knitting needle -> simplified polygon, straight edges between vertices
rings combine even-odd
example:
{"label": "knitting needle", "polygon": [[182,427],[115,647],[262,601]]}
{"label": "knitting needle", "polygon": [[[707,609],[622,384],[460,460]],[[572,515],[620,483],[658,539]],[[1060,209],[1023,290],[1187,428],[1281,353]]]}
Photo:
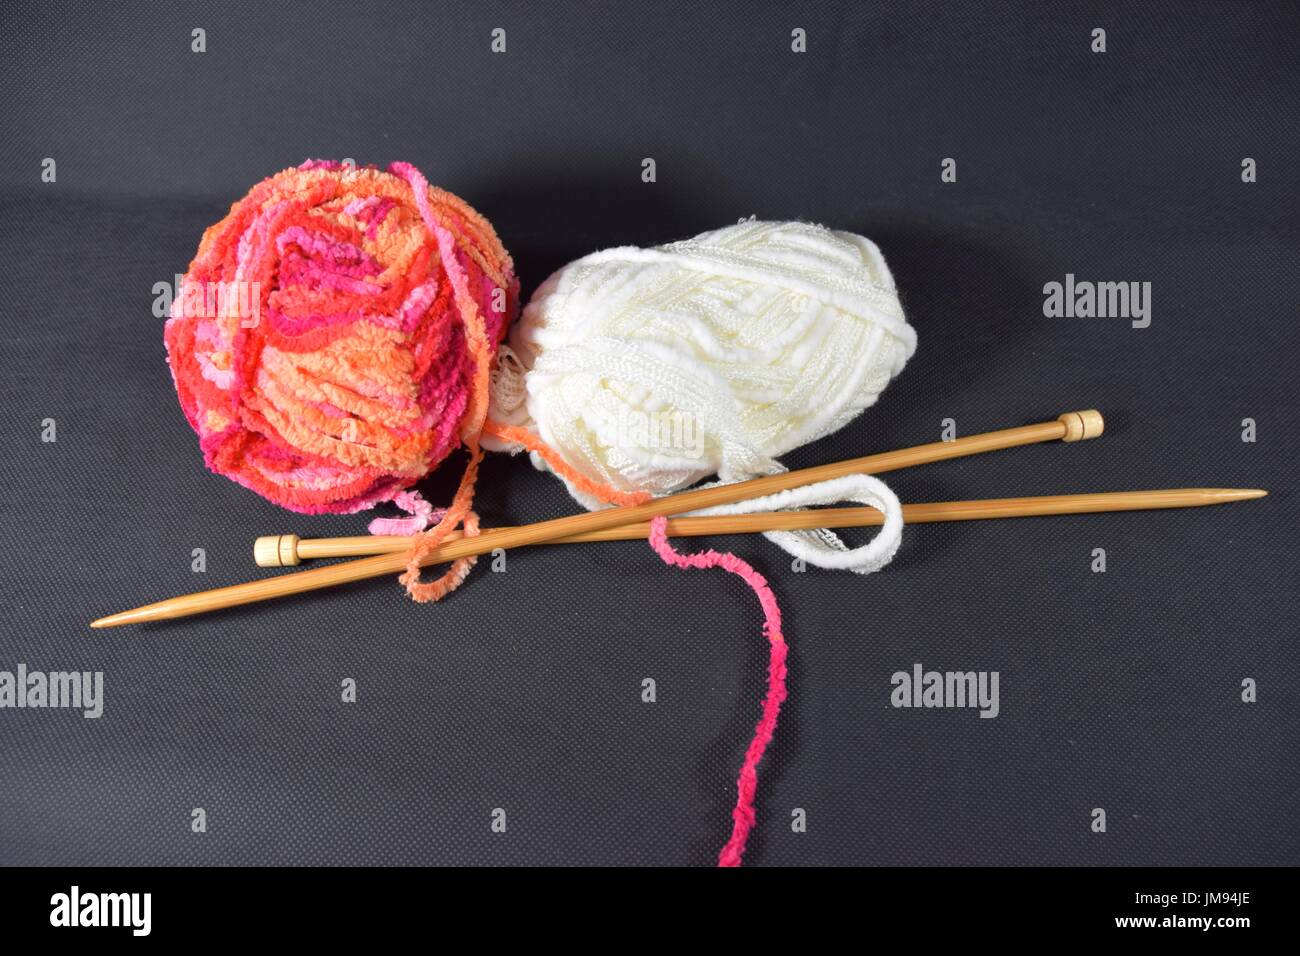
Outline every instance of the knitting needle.
{"label": "knitting needle", "polygon": [[[1019,517],[1196,507],[1260,498],[1268,492],[1257,489],[1196,488],[995,499],[903,505],[904,521],[910,524]],[[872,507],[849,508],[718,516],[669,518],[669,536],[692,536],[825,527],[878,526],[884,517]],[[273,585],[281,581],[341,569],[353,569],[317,588],[392,572],[398,568],[392,564],[383,571],[354,574],[358,561],[193,595],[130,611],[94,622],[94,628],[183,616],[232,605],[220,593],[238,592],[235,603],[250,603],[279,593],[244,598],[243,593],[258,585]],[[578,543],[645,538],[649,532],[649,522],[591,531],[552,540],[546,543]],[[336,554],[340,543],[359,539],[301,539],[290,535],[272,536],[269,540],[295,539],[291,554],[301,558],[303,545],[321,544],[318,555]],[[475,550],[481,554],[498,546],[501,532],[518,530],[510,528],[487,531],[472,540],[482,545]],[[380,554],[403,557],[410,544],[410,538],[374,538],[376,542],[393,550]],[[442,560],[449,543],[433,553],[432,561]]]}
{"label": "knitting needle", "polygon": [[[940,502],[903,505],[902,510],[905,525],[987,519],[1198,507],[1259,498],[1268,494],[1261,489],[1189,488]],[[751,533],[767,531],[877,526],[883,523],[884,514],[872,507],[850,507],[718,516],[676,517],[668,520],[669,537],[686,537]],[[414,540],[408,536],[365,536],[306,539],[291,534],[259,537],[253,546],[256,563],[263,567],[297,566],[302,560],[387,554],[409,550]],[[558,538],[549,543],[560,544],[644,539],[649,535],[650,522],[641,522]]]}
{"label": "knitting needle", "polygon": [[[1072,442],[1098,437],[1105,427],[1101,414],[1094,410],[1067,412],[1055,420],[959,438],[734,483],[701,488],[624,507],[593,511],[446,542],[424,558],[423,564],[439,563],[489,551],[542,543],[559,538],[760,497],[807,484],[857,473],[879,473],[1011,447],[1057,440]],[[100,618],[90,625],[97,628],[182,617],[403,571],[406,566],[406,554],[391,553],[174,598]]]}

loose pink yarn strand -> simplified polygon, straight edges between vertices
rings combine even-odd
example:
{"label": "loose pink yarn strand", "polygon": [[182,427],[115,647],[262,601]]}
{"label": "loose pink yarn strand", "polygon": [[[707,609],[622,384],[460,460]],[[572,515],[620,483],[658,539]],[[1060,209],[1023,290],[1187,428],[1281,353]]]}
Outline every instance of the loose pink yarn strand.
{"label": "loose pink yarn strand", "polygon": [[735,867],[741,864],[747,840],[755,821],[754,804],[758,781],[757,766],[774,734],[781,705],[786,698],[787,648],[781,629],[781,613],[775,596],[763,576],[747,563],[733,554],[710,550],[688,555],[676,551],[667,539],[667,518],[660,517],[652,520],[649,538],[651,546],[665,563],[681,568],[721,568],[742,578],[757,595],[765,617],[764,632],[770,645],[767,693],[762,705],[762,713],[744,758],[737,782],[738,799],[732,813],[734,824],[731,836],[720,852],[718,862],[719,867]]}

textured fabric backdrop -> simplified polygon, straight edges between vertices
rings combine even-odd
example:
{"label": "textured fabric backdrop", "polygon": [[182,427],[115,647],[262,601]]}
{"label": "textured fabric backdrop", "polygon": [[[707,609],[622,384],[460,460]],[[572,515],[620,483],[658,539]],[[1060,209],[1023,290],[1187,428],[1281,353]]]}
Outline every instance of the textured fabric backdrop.
{"label": "textured fabric backdrop", "polygon": [[[489,216],[519,265],[526,294],[557,265],[602,246],[665,242],[747,217],[809,219],[867,234],[882,246],[921,341],[917,355],[879,404],[846,430],[786,457],[792,468],[938,439],[946,418],[964,435],[1096,406],[1108,416],[1102,441],[1038,446],[897,473],[887,478],[905,502],[1191,485],[1266,486],[1268,500],[1199,511],[916,526],[883,573],[792,572],[788,557],[761,539],[723,539],[770,577],[789,621],[791,697],[762,771],[752,864],[1300,864],[1296,534],[1297,192],[1300,15],[1293,4],[925,4],[609,5],[289,5],[254,3],[4,4],[0,11],[0,409],[1,669],[103,671],[103,718],[55,710],[0,710],[0,864],[710,864],[728,831],[735,775],[757,714],[767,652],[753,595],[726,574],[670,572],[640,543],[517,551],[437,606],[414,606],[391,579],[175,623],[91,633],[89,619],[165,596],[249,579],[256,534],[361,534],[365,519],[291,516],[204,468],[169,381],[152,287],[186,268],[201,235],[257,179],[313,156],[411,162]],[[999,671],[1000,715],[890,707],[891,674],[919,662],[927,669]],[[575,510],[557,481],[503,455],[487,461],[479,501],[485,524],[534,521]],[[1070,273],[1082,280],[1151,282],[1151,320],[1044,317],[1043,286]],[[446,500],[461,460],[422,486],[431,501]],[[357,703],[340,701],[342,679],[357,681]],[[1092,809],[1106,809],[1107,833],[1091,832]],[[657,703],[641,703],[643,678],[656,680]],[[192,809],[206,810],[207,833],[191,832]],[[506,29],[506,53],[490,51],[494,27]],[[1258,702],[1241,701],[1243,679],[1257,681]],[[507,832],[491,832],[493,808],[506,810]],[[941,182],[943,159],[956,159],[957,182]],[[206,549],[206,573],[191,571],[193,548]],[[192,52],[192,29],[206,30],[206,53]],[[791,51],[793,29],[806,30],[807,52]]]}

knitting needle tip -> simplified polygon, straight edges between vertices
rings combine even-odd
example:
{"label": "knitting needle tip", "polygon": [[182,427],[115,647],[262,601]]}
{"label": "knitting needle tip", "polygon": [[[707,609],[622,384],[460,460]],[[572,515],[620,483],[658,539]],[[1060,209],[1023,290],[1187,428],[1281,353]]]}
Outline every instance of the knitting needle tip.
{"label": "knitting needle tip", "polygon": [[1201,488],[1195,490],[1209,503],[1222,503],[1258,499],[1268,495],[1267,490],[1250,488]]}
{"label": "knitting needle tip", "polygon": [[164,601],[127,610],[96,619],[89,624],[92,629],[100,629],[117,627],[125,625],[169,618],[175,616],[171,601]]}

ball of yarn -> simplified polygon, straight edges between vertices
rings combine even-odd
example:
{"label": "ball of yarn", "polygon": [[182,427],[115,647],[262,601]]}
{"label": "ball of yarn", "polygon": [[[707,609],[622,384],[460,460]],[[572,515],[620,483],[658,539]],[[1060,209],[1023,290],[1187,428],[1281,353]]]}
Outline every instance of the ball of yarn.
{"label": "ball of yarn", "polygon": [[386,500],[423,478],[471,431],[475,440],[485,412],[488,365],[517,309],[518,288],[510,259],[487,221],[453,194],[431,187],[414,167],[396,162],[385,170],[311,161],[268,177],[232,206],[228,215],[206,231],[175,299],[164,331],[168,357],[183,411],[197,434],[207,466],[283,506],[301,512],[353,512]]}
{"label": "ball of yarn", "polygon": [[[512,333],[494,384],[492,419],[518,431],[529,430],[577,472],[602,486],[664,495],[713,474],[728,483],[781,469],[776,456],[839,429],[873,403],[915,350],[916,336],[904,316],[891,275],[878,248],[867,238],[806,223],[749,221],[650,249],[626,247],[597,252],[559,269],[535,292]],[[575,498],[591,508],[600,503],[560,471]],[[534,452],[534,465],[547,466]]]}

